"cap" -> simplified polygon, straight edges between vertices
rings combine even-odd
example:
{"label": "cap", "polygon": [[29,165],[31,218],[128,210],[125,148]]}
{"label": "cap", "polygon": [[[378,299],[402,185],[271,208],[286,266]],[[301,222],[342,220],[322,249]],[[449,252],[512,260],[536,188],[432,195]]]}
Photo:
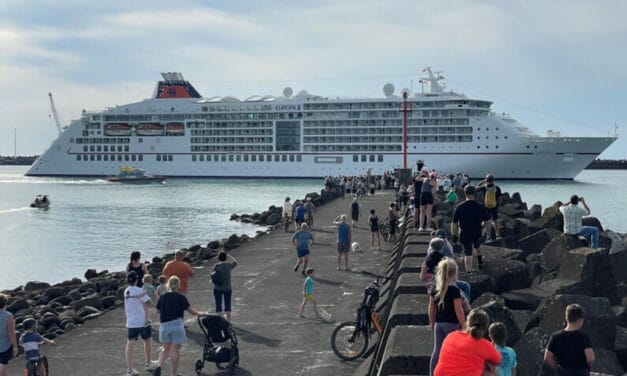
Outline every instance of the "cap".
{"label": "cap", "polygon": [[26,318],[22,323],[23,328],[26,330],[28,330],[34,327],[36,323],[36,320],[32,318]]}
{"label": "cap", "polygon": [[133,283],[137,282],[138,278],[138,274],[134,271],[132,271],[127,274],[127,279],[128,283]]}
{"label": "cap", "polygon": [[464,189],[464,193],[469,194],[474,194],[475,192],[475,187],[471,185],[467,185]]}
{"label": "cap", "polygon": [[435,233],[435,236],[441,238],[445,238],[446,236],[446,231],[442,229],[438,229]]}
{"label": "cap", "polygon": [[490,182],[494,181],[494,175],[492,174],[487,174],[485,178],[486,181]]}

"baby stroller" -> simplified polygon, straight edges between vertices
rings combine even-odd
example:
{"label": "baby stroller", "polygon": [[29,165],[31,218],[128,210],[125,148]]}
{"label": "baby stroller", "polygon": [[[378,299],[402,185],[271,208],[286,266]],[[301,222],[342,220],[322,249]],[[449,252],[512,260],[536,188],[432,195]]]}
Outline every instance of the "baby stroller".
{"label": "baby stroller", "polygon": [[[215,363],[217,368],[221,370],[228,370],[231,374],[239,364],[239,359],[238,342],[237,337],[230,323],[221,316],[217,315],[198,316],[198,322],[205,338],[203,348],[203,358],[196,361],[195,366],[195,370],[199,375],[204,366],[205,361]],[[224,346],[219,346],[215,343],[225,343]],[[225,342],[229,342],[228,347]]]}

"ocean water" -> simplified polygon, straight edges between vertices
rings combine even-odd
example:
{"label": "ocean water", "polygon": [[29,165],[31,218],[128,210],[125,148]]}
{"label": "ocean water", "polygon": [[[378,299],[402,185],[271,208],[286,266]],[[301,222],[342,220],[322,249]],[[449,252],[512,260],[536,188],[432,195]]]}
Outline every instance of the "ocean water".
{"label": "ocean water", "polygon": [[[12,289],[32,279],[54,283],[75,277],[82,277],[87,268],[106,269],[112,271],[123,270],[132,250],[141,250],[143,259],[162,254],[168,250],[227,237],[233,233],[253,235],[262,228],[228,220],[231,214],[261,212],[271,205],[280,205],[286,196],[301,198],[308,192],[319,191],[324,184],[321,180],[169,179],[165,184],[129,185],[110,183],[103,179],[54,178],[24,177],[27,166],[0,166],[0,289]],[[627,200],[627,171],[585,170],[573,181],[503,181],[498,183],[505,192],[519,192],[528,204],[540,203],[543,208],[559,200],[567,200],[572,193],[584,196],[589,204],[593,214],[599,217],[604,226],[619,232],[627,232],[623,207]],[[52,202],[49,210],[31,209],[29,205],[37,194],[49,194]]]}

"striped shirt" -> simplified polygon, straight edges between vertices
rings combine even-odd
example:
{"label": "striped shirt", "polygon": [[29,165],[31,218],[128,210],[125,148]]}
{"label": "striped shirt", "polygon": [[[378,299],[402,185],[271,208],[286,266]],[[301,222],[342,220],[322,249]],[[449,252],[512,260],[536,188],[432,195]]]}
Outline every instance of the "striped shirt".
{"label": "striped shirt", "polygon": [[571,205],[565,206],[561,206],[559,209],[562,214],[564,218],[564,228],[563,232],[567,234],[578,234],[582,229],[582,219],[584,215],[589,215],[590,211],[577,205]]}

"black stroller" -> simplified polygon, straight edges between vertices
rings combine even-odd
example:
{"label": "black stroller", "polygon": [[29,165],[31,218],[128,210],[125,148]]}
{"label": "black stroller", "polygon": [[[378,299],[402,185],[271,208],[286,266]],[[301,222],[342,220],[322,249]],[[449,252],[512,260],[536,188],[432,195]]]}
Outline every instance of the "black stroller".
{"label": "black stroller", "polygon": [[[199,375],[204,366],[205,361],[215,363],[218,369],[227,370],[232,373],[239,364],[239,354],[237,337],[230,323],[221,316],[217,315],[198,316],[198,323],[205,337],[203,348],[203,358],[196,361],[195,366],[195,370]],[[219,346],[215,343],[224,343],[225,346]],[[228,345],[224,342],[229,342]]]}

